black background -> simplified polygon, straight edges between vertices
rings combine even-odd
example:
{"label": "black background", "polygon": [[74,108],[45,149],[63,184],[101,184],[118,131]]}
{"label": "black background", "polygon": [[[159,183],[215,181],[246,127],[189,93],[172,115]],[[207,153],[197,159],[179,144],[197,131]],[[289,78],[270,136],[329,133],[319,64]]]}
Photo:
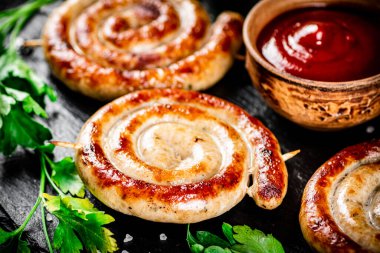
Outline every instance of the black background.
{"label": "black background", "polygon": [[[283,153],[301,148],[301,153],[287,163],[289,178],[289,189],[282,205],[277,209],[270,211],[258,208],[252,199],[247,196],[242,202],[220,217],[192,225],[190,230],[207,230],[220,234],[222,222],[227,222],[233,225],[245,224],[272,234],[282,242],[286,252],[310,252],[311,250],[304,240],[299,227],[298,216],[303,189],[313,172],[324,162],[344,147],[375,138],[380,138],[380,118],[351,129],[331,133],[317,132],[301,128],[276,114],[267,106],[252,85],[243,62],[236,61],[233,67],[221,81],[205,92],[223,98],[240,106],[259,119],[275,134],[281,145]],[[39,183],[39,163],[35,155],[30,151],[18,150],[13,156],[6,158],[0,155],[0,227],[13,230],[22,223],[38,195]],[[108,227],[115,235],[120,251],[126,250],[130,253],[141,252],[189,252],[186,241],[186,225],[166,224],[156,223],[121,214],[108,208],[87,193],[87,195],[98,208],[112,215],[117,220]],[[46,123],[53,131],[54,139],[73,142],[84,122],[103,104],[70,91],[58,80],[52,76],[43,56],[42,49],[37,48],[24,57],[38,74],[54,87],[58,94],[58,103],[47,103],[47,110],[50,116]],[[256,2],[251,0],[204,0],[202,2],[213,17],[224,10],[235,10],[245,16]],[[28,225],[25,235],[32,247],[32,252],[46,252],[46,246],[38,213]],[[21,36],[28,39],[38,38],[48,14],[58,3],[45,8],[30,21]],[[57,148],[55,154],[57,159],[72,154],[70,150]],[[0,9],[16,5],[19,1],[7,1],[1,0]],[[54,219],[48,223],[51,236],[57,223]],[[126,234],[133,236],[133,241],[126,243],[122,242]],[[167,236],[167,241],[161,241],[159,237],[162,232]],[[366,131],[373,127],[376,131]],[[46,190],[51,193],[49,186]]]}

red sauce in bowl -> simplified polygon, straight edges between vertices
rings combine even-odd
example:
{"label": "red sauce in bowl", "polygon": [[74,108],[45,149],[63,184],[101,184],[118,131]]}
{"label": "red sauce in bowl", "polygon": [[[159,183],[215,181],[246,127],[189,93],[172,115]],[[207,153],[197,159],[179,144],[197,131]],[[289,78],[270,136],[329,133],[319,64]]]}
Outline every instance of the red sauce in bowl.
{"label": "red sauce in bowl", "polygon": [[298,77],[319,81],[331,81],[336,82],[357,80],[375,75],[380,73],[380,15],[363,12],[356,12],[343,9],[323,8],[308,8],[289,12],[281,15],[268,24],[259,35],[257,42],[257,46],[266,60],[278,69]]}

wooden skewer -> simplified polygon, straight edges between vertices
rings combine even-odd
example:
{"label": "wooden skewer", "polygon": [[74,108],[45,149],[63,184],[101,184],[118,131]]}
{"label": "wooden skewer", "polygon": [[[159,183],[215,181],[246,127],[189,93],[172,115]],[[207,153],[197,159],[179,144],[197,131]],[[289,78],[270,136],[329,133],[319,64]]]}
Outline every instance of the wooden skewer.
{"label": "wooden skewer", "polygon": [[286,161],[292,158],[298,154],[299,152],[300,154],[300,150],[296,150],[289,152],[285,154],[282,154],[282,157],[284,161]]}
{"label": "wooden skewer", "polygon": [[[289,152],[285,154],[282,154],[282,159],[283,157],[284,162],[292,158],[298,154],[298,152],[299,154],[301,150],[296,150]],[[253,166],[252,168],[250,168],[248,172],[252,175],[254,170]],[[249,192],[248,194],[251,196]]]}
{"label": "wooden skewer", "polygon": [[67,142],[61,141],[51,141],[49,142],[53,144],[53,145],[65,148],[69,148],[74,149],[76,150],[81,148],[81,145],[76,143]]}
{"label": "wooden skewer", "polygon": [[34,39],[30,40],[25,40],[22,45],[24,47],[38,47],[42,46],[43,42],[42,39]]}
{"label": "wooden skewer", "polygon": [[234,56],[236,60],[243,61],[245,61],[245,56],[240,54],[237,54]]}

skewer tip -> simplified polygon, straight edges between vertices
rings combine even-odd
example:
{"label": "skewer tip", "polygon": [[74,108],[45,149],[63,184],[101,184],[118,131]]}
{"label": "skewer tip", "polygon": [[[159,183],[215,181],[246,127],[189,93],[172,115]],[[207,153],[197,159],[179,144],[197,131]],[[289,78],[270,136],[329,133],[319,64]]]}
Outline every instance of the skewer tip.
{"label": "skewer tip", "polygon": [[235,57],[235,60],[241,61],[245,61],[245,56],[240,54],[235,54],[234,59]]}
{"label": "skewer tip", "polygon": [[22,45],[24,47],[38,47],[42,46],[43,42],[42,39],[34,39],[30,40],[25,40]]}
{"label": "skewer tip", "polygon": [[65,148],[69,148],[77,150],[81,148],[81,145],[76,143],[67,142],[61,141],[51,141],[49,142],[56,146]]}
{"label": "skewer tip", "polygon": [[297,155],[297,154],[301,152],[301,150],[299,149],[297,150],[295,150],[282,155],[283,160],[286,161],[292,158]]}

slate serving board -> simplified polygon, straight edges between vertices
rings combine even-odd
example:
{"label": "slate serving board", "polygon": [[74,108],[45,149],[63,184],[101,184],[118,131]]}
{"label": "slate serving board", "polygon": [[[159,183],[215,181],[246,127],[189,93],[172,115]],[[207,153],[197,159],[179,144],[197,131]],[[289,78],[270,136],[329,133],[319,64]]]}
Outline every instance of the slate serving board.
{"label": "slate serving board", "polygon": [[[221,223],[227,222],[233,225],[244,224],[272,234],[282,242],[286,252],[310,252],[311,250],[303,238],[299,225],[298,216],[303,189],[310,177],[319,166],[344,147],[372,139],[380,137],[380,118],[354,128],[338,132],[330,133],[317,132],[301,128],[278,115],[267,106],[252,85],[244,66],[244,62],[237,61],[225,77],[212,88],[204,92],[223,98],[240,106],[259,119],[275,134],[281,145],[283,153],[301,148],[301,153],[287,163],[289,178],[289,189],[282,205],[275,210],[269,211],[258,208],[252,199],[245,197],[242,202],[220,217],[191,225],[191,231],[206,230],[221,234]],[[12,156],[7,158],[0,155],[0,227],[8,229],[13,229],[20,225],[33,205],[38,193],[39,183],[39,163],[35,155],[29,151],[19,150]],[[115,235],[120,251],[125,250],[131,253],[147,252],[189,252],[186,240],[186,225],[164,224],[151,222],[118,213],[108,208],[94,198],[91,194],[86,193],[96,207],[112,215],[117,220],[108,227]],[[50,116],[46,124],[52,129],[55,140],[74,141],[83,123],[103,104],[70,91],[60,81],[53,77],[44,59],[41,47],[30,52],[25,57],[38,74],[54,87],[58,95],[58,103],[47,103],[47,111]],[[257,1],[249,0],[203,0],[202,2],[213,18],[224,9],[240,12],[244,17]],[[47,252],[38,211],[26,229],[26,238],[32,246],[32,252]],[[29,39],[38,38],[47,16],[58,3],[45,8],[30,21],[21,36]],[[70,150],[57,148],[55,154],[57,159],[73,154]],[[1,0],[0,9],[16,5],[22,1]],[[47,222],[51,236],[57,223],[54,219]],[[129,242],[122,242],[128,233],[134,239]],[[160,233],[167,236],[167,240],[160,240]],[[47,191],[52,192],[48,186]]]}

